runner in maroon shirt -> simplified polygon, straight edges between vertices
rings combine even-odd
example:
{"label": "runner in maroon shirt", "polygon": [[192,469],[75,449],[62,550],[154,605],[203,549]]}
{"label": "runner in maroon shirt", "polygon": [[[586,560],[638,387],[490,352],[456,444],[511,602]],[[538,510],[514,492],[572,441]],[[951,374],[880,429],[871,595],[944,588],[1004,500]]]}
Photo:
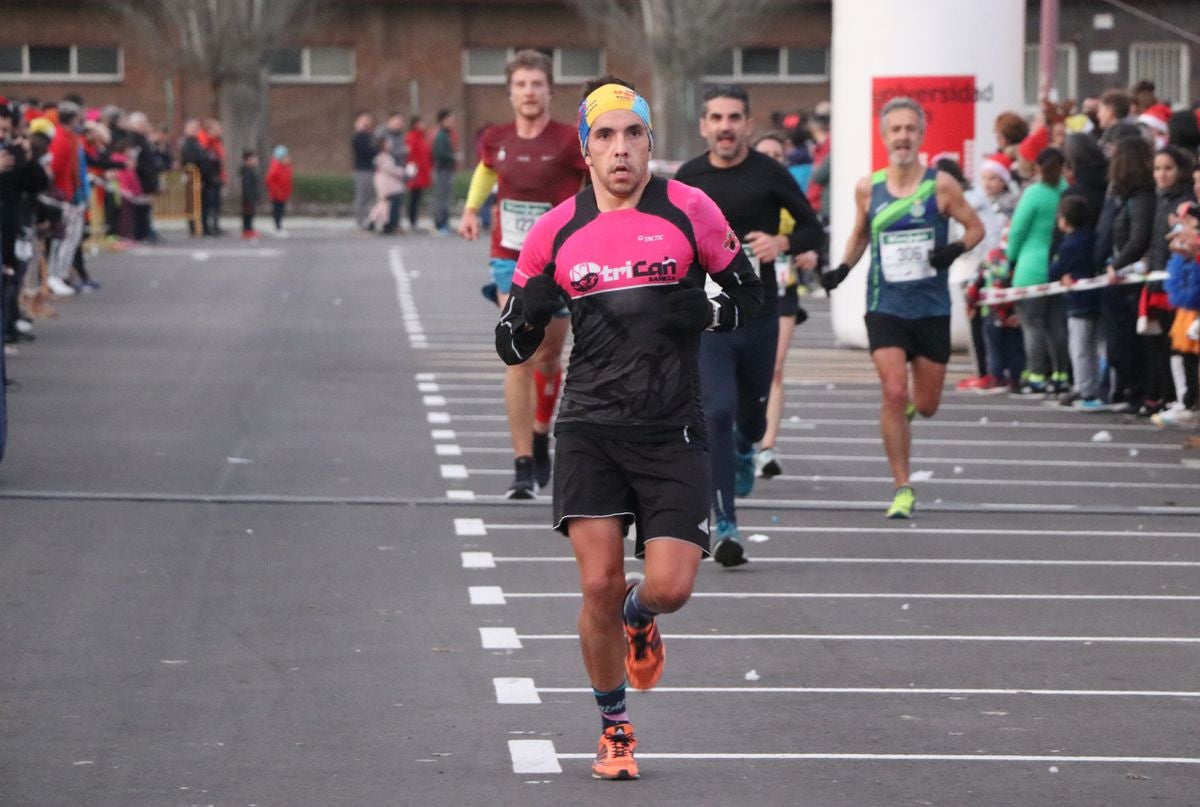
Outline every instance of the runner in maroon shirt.
{"label": "runner in maroon shirt", "polygon": [[[458,233],[474,241],[480,233],[478,213],[494,185],[498,184],[496,225],[492,231],[489,263],[499,305],[503,307],[510,293],[517,256],[528,231],[539,216],[578,191],[587,173],[574,128],[550,119],[551,63],[547,55],[530,50],[518,52],[506,69],[515,122],[491,127],[484,132],[481,141],[481,158],[473,175]],[[515,458],[515,476],[506,496],[513,499],[533,499],[539,487],[548,485],[550,477],[549,427],[562,378],[561,354],[567,326],[564,314],[549,326],[541,350],[530,364],[508,368],[505,381],[505,397]]]}

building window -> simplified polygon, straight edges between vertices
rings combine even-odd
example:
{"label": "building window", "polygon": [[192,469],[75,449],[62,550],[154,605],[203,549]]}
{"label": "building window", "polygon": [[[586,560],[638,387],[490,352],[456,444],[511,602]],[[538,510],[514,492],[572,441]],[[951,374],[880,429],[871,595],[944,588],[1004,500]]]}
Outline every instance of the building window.
{"label": "building window", "polygon": [[355,53],[351,47],[314,47],[275,48],[270,55],[269,67],[272,83],[353,83],[356,73]]}
{"label": "building window", "polygon": [[704,66],[704,81],[787,82],[799,83],[829,81],[829,52],[827,48],[771,47],[743,47],[721,52],[713,56]]}
{"label": "building window", "polygon": [[[605,70],[604,51],[594,48],[535,48],[549,55],[552,61],[553,82],[559,84],[580,83],[603,74]],[[463,81],[469,84],[505,84],[505,67],[517,51],[523,49],[518,47],[485,47],[463,49]]]}
{"label": "building window", "polygon": [[0,50],[0,79],[10,81],[100,82],[120,81],[123,77],[123,55],[121,49],[115,46],[81,45],[1,45]]}
{"label": "building window", "polygon": [[1130,84],[1143,80],[1154,82],[1156,96],[1162,101],[1175,106],[1183,106],[1190,103],[1189,85],[1190,67],[1188,45],[1181,43],[1135,43],[1130,47],[1129,66]]}
{"label": "building window", "polygon": [[[1056,49],[1055,80],[1055,89],[1058,101],[1077,98],[1077,50],[1075,44],[1057,44]],[[1040,45],[1028,43],[1025,47],[1024,74],[1024,89],[1025,105],[1035,108],[1038,104]]]}

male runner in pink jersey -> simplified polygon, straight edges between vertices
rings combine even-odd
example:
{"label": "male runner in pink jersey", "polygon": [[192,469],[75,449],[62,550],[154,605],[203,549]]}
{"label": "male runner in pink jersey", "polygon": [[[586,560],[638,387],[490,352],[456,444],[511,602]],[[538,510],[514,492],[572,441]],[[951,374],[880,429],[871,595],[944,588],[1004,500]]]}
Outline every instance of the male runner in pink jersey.
{"label": "male runner in pink jersey", "polygon": [[[479,237],[478,212],[497,182],[497,226],[492,229],[490,269],[501,309],[509,296],[518,253],[530,228],[539,216],[578,191],[587,173],[573,128],[550,118],[552,62],[544,53],[522,49],[505,68],[515,118],[514,123],[490,127],[482,134],[482,156],[474,171],[458,233],[470,241]],[[564,317],[551,322],[537,356],[528,364],[507,368],[504,391],[514,454],[515,477],[506,495],[510,499],[530,499],[550,481],[549,427],[562,378],[561,355],[567,325]]]}
{"label": "male runner in pink jersey", "polygon": [[[509,365],[525,362],[542,344],[555,312],[566,302],[570,309],[574,341],[558,420],[553,504],[555,528],[569,537],[579,570],[583,601],[578,623],[582,654],[604,726],[591,772],[601,779],[633,779],[640,775],[633,754],[637,742],[625,708],[625,683],[639,690],[656,686],[666,655],[654,617],[676,611],[689,600],[702,555],[709,549],[709,477],[706,424],[700,396],[700,333],[733,329],[762,306],[763,286],[719,208],[701,190],[650,175],[648,164],[653,139],[647,102],[622,80],[608,77],[590,83],[580,108],[579,140],[594,183],[537,220],[521,249],[510,295],[496,330],[497,351]],[[624,574],[624,534],[637,523],[635,554],[645,560],[645,578],[627,581]],[[710,276],[723,290],[710,300],[703,286]]]}

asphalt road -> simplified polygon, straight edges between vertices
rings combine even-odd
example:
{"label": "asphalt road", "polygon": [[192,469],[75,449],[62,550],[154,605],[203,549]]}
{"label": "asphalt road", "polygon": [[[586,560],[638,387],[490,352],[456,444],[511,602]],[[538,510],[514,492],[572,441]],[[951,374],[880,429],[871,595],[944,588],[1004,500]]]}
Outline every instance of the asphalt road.
{"label": "asphalt road", "polygon": [[761,482],[741,507],[751,564],[731,572],[705,564],[693,602],[661,623],[670,655],[661,689],[630,696],[644,778],[638,783],[594,782],[587,773],[599,726],[576,645],[577,578],[565,542],[548,528],[549,503],[501,500],[512,471],[491,330],[496,312],[481,298],[484,247],[426,235],[379,239],[334,228],[299,229],[290,240],[185,242],[92,259],[102,292],[67,301],[10,363],[9,454],[0,468],[0,806],[573,805],[931,805],[1197,805],[1200,776],[1197,602],[1200,598],[1200,473],[1183,437],[1119,415],[1082,415],[1033,401],[948,392],[941,413],[915,427],[919,517],[905,524],[882,519],[891,486],[877,436],[874,378],[864,354],[833,348],[824,299],[815,299],[791,357],[782,478]]}

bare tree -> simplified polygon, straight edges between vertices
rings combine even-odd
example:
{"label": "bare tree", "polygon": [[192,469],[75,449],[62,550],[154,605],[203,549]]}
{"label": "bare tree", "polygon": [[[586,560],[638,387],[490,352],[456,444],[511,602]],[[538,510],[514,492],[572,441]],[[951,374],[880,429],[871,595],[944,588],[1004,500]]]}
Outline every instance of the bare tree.
{"label": "bare tree", "polygon": [[648,94],[654,123],[656,152],[664,159],[681,159],[692,153],[698,115],[697,86],[706,63],[716,55],[736,44],[738,37],[751,30],[766,28],[781,5],[780,0],[566,0],[583,18],[606,29],[611,37],[625,46],[647,55],[652,76],[652,87]]}
{"label": "bare tree", "polygon": [[228,165],[232,176],[244,149],[251,148],[261,151],[266,148],[269,125],[269,65],[272,51],[294,38],[297,32],[327,0],[106,0],[107,4],[129,20],[151,48],[169,66],[207,81],[212,89],[217,115],[223,125]]}

